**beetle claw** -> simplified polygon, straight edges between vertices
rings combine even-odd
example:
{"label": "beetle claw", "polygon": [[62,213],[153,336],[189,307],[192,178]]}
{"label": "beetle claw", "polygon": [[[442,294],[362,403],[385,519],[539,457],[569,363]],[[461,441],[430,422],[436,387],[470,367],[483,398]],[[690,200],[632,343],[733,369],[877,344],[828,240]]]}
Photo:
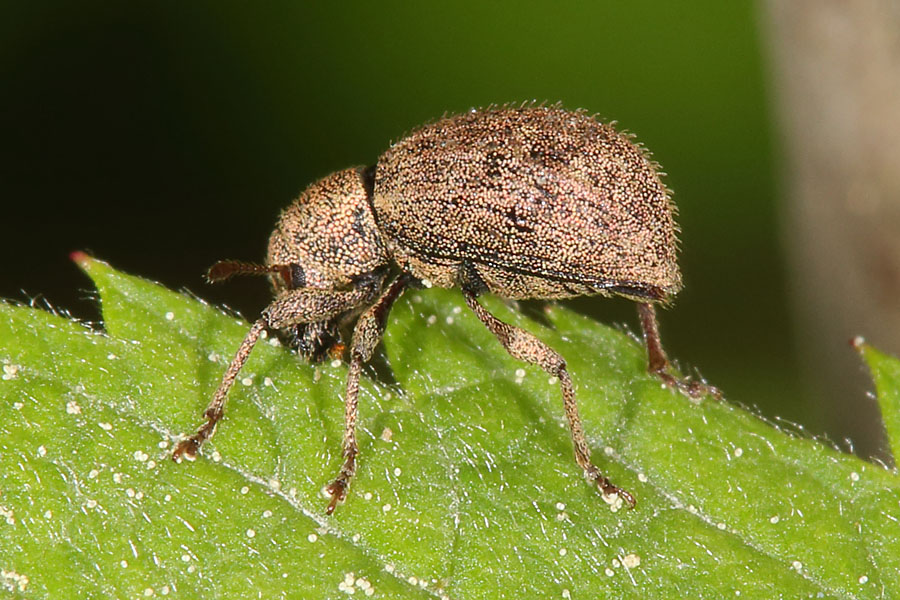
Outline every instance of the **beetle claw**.
{"label": "beetle claw", "polygon": [[346,496],[348,485],[347,481],[339,477],[325,488],[326,493],[330,495],[331,499],[326,509],[326,514],[332,515],[338,503],[343,502]]}
{"label": "beetle claw", "polygon": [[609,497],[617,497],[627,504],[629,509],[634,509],[636,505],[636,500],[632,494],[626,490],[618,487],[611,483],[608,478],[604,477],[595,481],[606,499]]}
{"label": "beetle claw", "polygon": [[665,386],[672,388],[684,395],[694,399],[698,399],[709,395],[718,401],[722,401],[722,392],[716,387],[701,381],[695,380],[688,377],[677,377],[665,371],[661,371],[656,373],[658,377],[662,380]]}
{"label": "beetle claw", "polygon": [[176,462],[181,462],[182,458],[193,461],[195,459],[200,446],[200,441],[196,435],[180,442],[176,447],[172,454],[172,460]]}

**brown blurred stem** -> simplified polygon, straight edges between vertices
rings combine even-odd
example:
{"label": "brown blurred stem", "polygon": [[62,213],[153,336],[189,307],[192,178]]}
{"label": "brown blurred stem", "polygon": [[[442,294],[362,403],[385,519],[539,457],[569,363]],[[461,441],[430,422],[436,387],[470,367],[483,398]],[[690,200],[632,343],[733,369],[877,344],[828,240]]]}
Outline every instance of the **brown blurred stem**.
{"label": "brown blurred stem", "polygon": [[791,261],[794,304],[804,362],[828,420],[827,429],[853,438],[860,455],[884,455],[885,445],[874,402],[864,400],[866,375],[845,342],[857,334],[890,353],[900,353],[900,3],[895,0],[767,0],[765,19],[784,149],[782,172],[787,200],[783,214],[783,235]]}

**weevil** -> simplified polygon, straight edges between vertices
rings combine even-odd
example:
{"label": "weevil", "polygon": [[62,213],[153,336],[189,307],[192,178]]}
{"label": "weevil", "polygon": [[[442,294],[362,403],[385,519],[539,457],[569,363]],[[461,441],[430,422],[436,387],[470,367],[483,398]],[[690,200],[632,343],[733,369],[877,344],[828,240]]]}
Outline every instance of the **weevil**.
{"label": "weevil", "polygon": [[658,165],[627,135],[581,111],[567,111],[556,105],[488,108],[444,118],[415,130],[390,147],[373,166],[345,169],[313,183],[283,212],[269,241],[265,264],[220,260],[207,273],[209,281],[221,281],[235,275],[266,274],[276,296],[246,334],[205,412],[205,423],[175,447],[173,458],[194,457],[222,418],[227,394],[264,329],[279,330],[290,338],[302,356],[316,362],[340,347],[340,323],[354,319],[345,396],[345,422],[340,471],[327,487],[329,515],[345,497],[357,467],[358,447],[356,433],[360,373],[381,340],[391,306],[409,287],[459,288],[468,307],[513,357],[540,367],[558,380],[577,464],[605,495],[616,495],[633,507],[634,495],[615,485],[593,464],[565,359],[533,334],[497,319],[477,299],[486,292],[508,299],[560,299],[586,295],[621,296],[636,301],[648,357],[648,370],[669,386],[693,397],[719,392],[705,383],[678,376],[670,365],[659,336],[655,305],[668,302],[682,287],[676,258],[677,228],[669,190],[661,182]]}

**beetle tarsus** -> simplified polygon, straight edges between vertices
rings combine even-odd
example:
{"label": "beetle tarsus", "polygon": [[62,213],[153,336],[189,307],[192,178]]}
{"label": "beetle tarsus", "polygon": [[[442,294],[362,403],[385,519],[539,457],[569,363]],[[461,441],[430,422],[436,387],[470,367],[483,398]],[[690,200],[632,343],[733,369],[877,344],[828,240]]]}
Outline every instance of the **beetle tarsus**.
{"label": "beetle tarsus", "polygon": [[626,490],[618,487],[611,483],[608,478],[602,477],[596,481],[599,488],[605,496],[615,496],[621,499],[625,503],[627,504],[629,509],[634,509],[636,505],[636,500],[632,494]]}
{"label": "beetle tarsus", "polygon": [[339,477],[325,488],[326,492],[330,495],[331,499],[326,509],[326,515],[332,515],[337,505],[345,500],[349,485],[349,481],[341,477]]}
{"label": "beetle tarsus", "polygon": [[336,479],[326,486],[325,490],[331,499],[326,509],[326,514],[331,515],[334,511],[338,503],[342,503],[345,499],[352,479],[355,473],[356,469],[355,459],[358,453],[358,449],[355,440],[355,426],[349,431],[351,438],[345,438],[347,447],[344,453],[345,460]]}
{"label": "beetle tarsus", "polygon": [[706,396],[711,396],[718,400],[722,400],[722,392],[715,387],[704,382],[673,374],[671,364],[662,346],[654,305],[650,303],[638,303],[637,306],[648,355],[648,371],[660,378],[666,386],[674,389],[691,398],[696,399]]}
{"label": "beetle tarsus", "polygon": [[684,395],[693,399],[697,399],[709,396],[718,401],[722,401],[722,392],[716,387],[701,381],[693,379],[689,377],[679,377],[672,374],[666,370],[654,372],[663,382],[666,386],[675,389]]}
{"label": "beetle tarsus", "polygon": [[193,460],[196,456],[202,442],[197,435],[195,435],[182,441],[178,444],[172,454],[172,460],[176,462],[181,462],[182,458]]}

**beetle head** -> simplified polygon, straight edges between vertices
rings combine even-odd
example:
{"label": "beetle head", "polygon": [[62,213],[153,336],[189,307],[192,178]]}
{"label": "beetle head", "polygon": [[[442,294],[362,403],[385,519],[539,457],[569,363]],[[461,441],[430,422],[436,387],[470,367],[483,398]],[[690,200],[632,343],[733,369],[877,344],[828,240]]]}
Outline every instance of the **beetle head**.
{"label": "beetle head", "polygon": [[[312,184],[282,214],[269,242],[267,261],[268,267],[281,266],[269,275],[276,296],[297,288],[315,288],[331,292],[371,286],[373,298],[382,286],[390,260],[373,216],[370,203],[372,177],[369,171],[361,168],[353,168],[334,173]],[[303,355],[312,360],[321,360],[327,351],[339,343],[338,324],[345,315],[341,315],[330,321],[300,325],[287,332]]]}

